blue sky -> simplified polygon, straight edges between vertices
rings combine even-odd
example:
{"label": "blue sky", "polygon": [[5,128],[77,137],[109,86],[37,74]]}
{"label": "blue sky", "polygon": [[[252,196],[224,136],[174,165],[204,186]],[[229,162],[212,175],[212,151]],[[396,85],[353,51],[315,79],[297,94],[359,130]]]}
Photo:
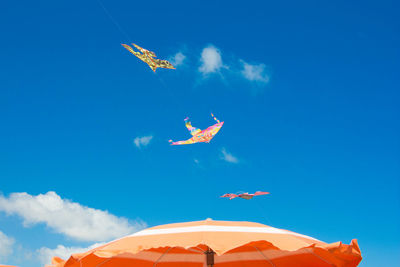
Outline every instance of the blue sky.
{"label": "blue sky", "polygon": [[[105,11],[99,1],[72,1],[5,1],[0,9],[0,217],[0,262],[22,266],[40,266],[49,254],[63,254],[120,236],[147,226],[202,219],[254,221],[312,236],[329,243],[357,238],[363,254],[362,267],[393,266],[400,263],[400,181],[399,72],[400,66],[399,4],[395,1],[242,1],[164,1],[140,2],[103,0]],[[167,140],[182,140],[189,137],[182,120],[189,115],[193,125],[203,129],[214,123],[210,111],[226,124],[210,144],[170,147]],[[120,45],[131,41],[155,52],[158,57],[173,60],[178,53],[183,60],[176,70],[157,70],[156,74]],[[225,192],[268,190],[272,195],[248,201],[219,199]]]}

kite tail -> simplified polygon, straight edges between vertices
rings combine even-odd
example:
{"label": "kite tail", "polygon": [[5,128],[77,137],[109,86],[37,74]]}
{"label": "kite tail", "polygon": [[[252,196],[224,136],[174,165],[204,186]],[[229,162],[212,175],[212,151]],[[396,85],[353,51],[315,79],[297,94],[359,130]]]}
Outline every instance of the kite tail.
{"label": "kite tail", "polygon": [[213,113],[211,113],[211,115],[214,119],[214,120],[218,122],[216,123],[220,123],[220,121],[215,117]]}
{"label": "kite tail", "polygon": [[192,135],[196,134],[201,131],[201,130],[197,128],[192,126],[190,120],[189,122],[189,117],[187,117],[183,120],[185,121],[185,125]]}

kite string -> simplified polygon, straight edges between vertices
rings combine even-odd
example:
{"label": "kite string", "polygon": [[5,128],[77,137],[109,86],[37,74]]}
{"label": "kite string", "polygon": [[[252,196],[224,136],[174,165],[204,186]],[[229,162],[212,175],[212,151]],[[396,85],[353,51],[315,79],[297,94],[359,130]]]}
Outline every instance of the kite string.
{"label": "kite string", "polygon": [[97,0],[98,3],[102,8],[106,14],[113,23],[118,29],[129,41],[130,42],[132,42],[130,37],[129,36],[123,29],[119,24],[113,17],[111,14],[104,5],[102,1],[101,0]]}
{"label": "kite string", "polygon": [[175,103],[175,107],[179,108],[179,112],[180,112],[184,115],[182,116],[186,116],[188,114],[184,114],[184,109],[182,108],[182,104],[178,99],[178,98],[174,93],[169,86],[168,87],[166,83],[156,72],[155,75],[163,86],[168,92],[170,96],[173,100]]}
{"label": "kite string", "polygon": [[[109,18],[123,35],[128,39],[130,43],[132,43],[131,39],[129,36],[123,29],[120,25],[114,18],[104,5],[102,1],[101,0],[97,0],[97,1],[104,11]],[[160,82],[167,90],[171,97],[178,105],[175,105],[179,107],[180,107],[179,102],[178,104],[177,98],[172,91],[166,84],[165,82],[159,75],[155,74],[157,78],[158,78]]]}
{"label": "kite string", "polygon": [[[101,0],[97,0],[98,3],[102,8],[106,14],[112,22],[123,35],[128,39],[131,44],[132,42],[132,41],[130,37],[123,29],[117,21],[111,14],[105,6]],[[167,85],[163,79],[158,75],[156,73],[156,75],[160,82],[165,88],[168,92],[173,100],[176,104],[175,106],[180,108],[180,110],[182,113],[183,114],[184,113],[182,108],[181,107],[181,102],[178,101],[178,99],[172,91]],[[184,116],[187,114],[183,115]]]}

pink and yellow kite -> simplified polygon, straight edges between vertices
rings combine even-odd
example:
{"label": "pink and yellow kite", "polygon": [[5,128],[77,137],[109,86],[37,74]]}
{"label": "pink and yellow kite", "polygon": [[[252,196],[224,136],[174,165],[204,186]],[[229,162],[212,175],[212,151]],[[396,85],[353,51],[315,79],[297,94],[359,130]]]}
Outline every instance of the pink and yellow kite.
{"label": "pink and yellow kite", "polygon": [[168,141],[173,145],[181,145],[192,144],[196,143],[203,142],[209,143],[211,140],[218,132],[221,128],[223,126],[224,122],[220,122],[211,112],[211,115],[217,123],[211,126],[204,130],[201,130],[192,126],[191,123],[187,117],[185,120],[185,125],[190,132],[193,137],[187,140],[174,142],[171,140]]}

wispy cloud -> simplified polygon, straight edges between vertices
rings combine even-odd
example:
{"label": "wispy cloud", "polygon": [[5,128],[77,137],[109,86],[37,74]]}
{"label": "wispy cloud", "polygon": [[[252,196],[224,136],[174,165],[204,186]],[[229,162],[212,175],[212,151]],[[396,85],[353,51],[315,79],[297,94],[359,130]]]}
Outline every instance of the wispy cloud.
{"label": "wispy cloud", "polygon": [[147,136],[141,136],[141,137],[139,136],[134,139],[134,141],[133,141],[136,147],[139,148],[148,146],[153,138],[153,136],[151,135]]}
{"label": "wispy cloud", "polygon": [[269,83],[270,79],[270,75],[267,70],[268,70],[266,65],[262,63],[258,63],[250,64],[245,61],[234,56],[230,56],[226,62],[222,60],[222,54],[221,50],[212,45],[210,45],[202,49],[200,60],[200,66],[198,70],[203,76],[203,78],[208,77],[209,74],[215,73],[219,74],[219,76],[223,81],[228,82],[230,78],[239,77],[255,84],[264,86]]}
{"label": "wispy cloud", "polygon": [[204,48],[202,51],[200,60],[201,64],[198,70],[204,75],[211,73],[218,72],[223,66],[223,64],[220,50],[215,47],[211,45],[209,46]]}
{"label": "wispy cloud", "polygon": [[186,56],[181,52],[179,52],[174,55],[175,56],[170,57],[169,61],[176,67],[183,64],[183,63],[186,58]]}
{"label": "wispy cloud", "polygon": [[234,156],[230,153],[224,148],[221,149],[221,154],[220,158],[225,161],[231,163],[235,163],[235,164],[239,162],[238,158]]}
{"label": "wispy cloud", "polygon": [[13,246],[15,242],[15,240],[11,237],[8,236],[1,231],[0,232],[0,261],[5,261],[7,257],[13,253]]}
{"label": "wispy cloud", "polygon": [[62,245],[58,245],[57,247],[53,249],[45,247],[43,247],[37,250],[37,254],[39,258],[39,260],[43,265],[50,264],[51,264],[51,259],[54,257],[59,257],[64,260],[67,260],[71,255],[72,254],[78,253],[82,253],[94,248],[95,248],[104,244],[105,243],[97,243],[87,247],[66,247]]}
{"label": "wispy cloud", "polygon": [[265,71],[265,64],[258,64],[254,65],[247,63],[242,60],[241,60],[243,67],[241,73],[246,80],[253,81],[263,83],[265,84],[269,82],[269,76]]}
{"label": "wispy cloud", "polygon": [[144,227],[144,223],[140,221],[132,222],[128,221],[128,219],[110,214],[109,212],[84,206],[78,203],[62,198],[54,192],[50,191],[45,194],[31,195],[27,193],[13,193],[8,197],[0,196],[0,210],[9,215],[16,215],[22,217],[24,226],[28,227],[36,224],[43,223],[56,232],[79,241],[89,241],[98,242],[105,241],[132,233]]}

